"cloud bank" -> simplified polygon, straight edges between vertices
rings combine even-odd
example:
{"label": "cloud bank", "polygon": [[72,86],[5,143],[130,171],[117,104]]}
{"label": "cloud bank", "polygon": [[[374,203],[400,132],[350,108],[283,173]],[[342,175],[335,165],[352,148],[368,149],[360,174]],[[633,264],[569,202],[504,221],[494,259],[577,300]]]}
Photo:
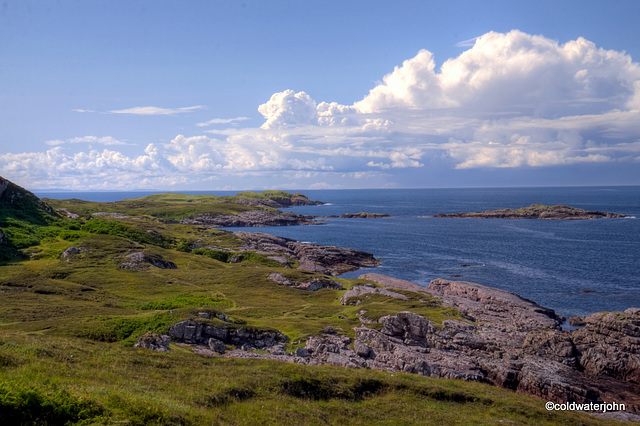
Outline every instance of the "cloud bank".
{"label": "cloud bank", "polygon": [[[466,42],[471,47],[457,57],[448,59],[438,68],[431,52],[422,50],[389,73],[361,99],[350,105],[316,101],[303,91],[286,90],[274,94],[257,109],[266,121],[258,128],[234,128],[207,131],[197,136],[174,136],[169,144],[150,143],[142,154],[128,155],[109,149],[80,152],[65,151],[74,141],[49,141],[54,148],[38,153],[6,154],[0,156],[0,170],[3,175],[23,178],[33,185],[42,187],[44,181],[58,187],[129,187],[133,179],[138,187],[156,188],[174,185],[189,185],[244,176],[260,176],[281,187],[298,178],[316,179],[316,187],[333,186],[322,180],[347,184],[375,176],[391,179],[403,170],[412,171],[414,179],[429,165],[447,173],[468,169],[522,169],[597,164],[640,164],[640,66],[623,52],[605,50],[582,38],[562,44],[544,37],[515,31],[507,33],[491,32]],[[164,115],[191,111],[199,106],[174,109],[140,107],[110,112],[123,114]],[[246,118],[214,119],[193,127],[204,127],[214,124],[231,124],[247,119]],[[117,145],[108,138],[97,138],[94,144]]]}

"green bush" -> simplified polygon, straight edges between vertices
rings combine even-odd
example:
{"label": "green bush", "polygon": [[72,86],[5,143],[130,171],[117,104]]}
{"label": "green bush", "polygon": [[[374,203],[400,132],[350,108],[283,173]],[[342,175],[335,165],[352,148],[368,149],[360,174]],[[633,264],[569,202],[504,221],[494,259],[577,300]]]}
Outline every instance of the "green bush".
{"label": "green bush", "polygon": [[188,240],[180,240],[176,246],[176,250],[181,252],[190,253],[192,252],[191,245]]}
{"label": "green bush", "polygon": [[103,413],[103,409],[97,404],[91,401],[78,399],[72,396],[65,391],[58,391],[49,396],[38,389],[25,387],[19,384],[2,382],[0,386],[0,424],[31,425],[61,425],[75,423],[84,420],[94,419]]}
{"label": "green bush", "polygon": [[59,233],[58,237],[63,240],[72,242],[77,240],[87,235],[87,233],[86,232],[82,232],[78,230],[63,230]]}
{"label": "green bush", "polygon": [[223,262],[228,262],[234,254],[226,251],[209,249],[193,249],[192,253],[205,256],[218,261]]}
{"label": "green bush", "polygon": [[132,344],[135,339],[146,332],[153,332],[162,334],[166,334],[172,324],[179,320],[172,315],[165,313],[157,313],[159,314],[130,317],[111,317],[101,318],[96,321],[92,321],[78,334],[82,337],[85,337],[93,340],[109,342],[126,341]]}
{"label": "green bush", "polygon": [[165,247],[168,246],[168,241],[163,237],[160,234],[142,231],[126,224],[115,220],[96,219],[94,218],[89,221],[81,227],[81,230],[90,233],[112,235],[130,239],[137,242],[152,244]]}

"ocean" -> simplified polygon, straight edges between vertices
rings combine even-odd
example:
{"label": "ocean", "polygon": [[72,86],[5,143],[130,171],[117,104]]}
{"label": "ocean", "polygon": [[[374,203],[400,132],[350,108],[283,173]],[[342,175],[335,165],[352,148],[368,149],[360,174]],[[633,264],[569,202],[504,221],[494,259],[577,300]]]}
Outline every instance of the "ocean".
{"label": "ocean", "polygon": [[[240,228],[231,229],[268,233],[307,242],[353,248],[373,253],[382,262],[380,267],[355,271],[342,276],[349,278],[368,272],[376,272],[412,281],[425,286],[434,278],[444,278],[469,281],[514,292],[567,317],[601,311],[623,310],[630,307],[640,307],[640,219],[640,186],[617,187],[426,189],[329,190],[303,190],[311,199],[325,201],[327,205],[295,207],[289,210],[304,214],[322,216],[361,212],[386,213],[394,217],[378,219],[324,219],[324,224],[315,226]],[[633,218],[565,221],[550,220],[453,219],[428,217],[437,213],[492,210],[502,208],[518,208],[532,204],[564,204],[585,209],[627,214]],[[152,192],[38,192],[37,196],[53,198],[77,198],[95,201],[113,201],[147,195]],[[220,191],[184,191],[191,194],[229,195],[236,192]]]}

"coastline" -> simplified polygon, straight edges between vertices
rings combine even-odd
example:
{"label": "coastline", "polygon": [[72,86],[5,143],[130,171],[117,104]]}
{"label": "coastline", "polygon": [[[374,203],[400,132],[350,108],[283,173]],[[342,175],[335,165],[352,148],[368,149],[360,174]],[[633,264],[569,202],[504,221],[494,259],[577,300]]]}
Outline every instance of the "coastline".
{"label": "coastline", "polygon": [[[462,317],[442,320],[439,324],[422,315],[407,311],[372,319],[367,318],[367,310],[360,310],[361,325],[354,328],[354,338],[332,329],[310,337],[293,353],[284,352],[284,337],[246,336],[226,341],[215,328],[194,320],[184,321],[172,328],[170,339],[192,347],[193,352],[211,356],[266,359],[306,365],[328,365],[405,372],[431,377],[455,379],[488,383],[524,394],[559,403],[574,401],[581,403],[599,403],[613,401],[626,404],[626,412],[610,413],[608,418],[640,421],[640,313],[640,309],[630,308],[623,312],[597,313],[579,318],[583,325],[570,330],[563,330],[562,325],[567,320],[551,310],[511,292],[468,282],[436,279],[426,288],[412,282],[376,273],[365,273],[358,278],[369,282],[351,288],[341,297],[341,305],[359,304],[366,297],[406,298],[408,294],[436,298],[443,306],[456,310]],[[279,237],[241,232],[242,237],[254,242],[251,248],[264,248],[264,240],[271,241]],[[232,350],[216,352],[212,339],[236,347]],[[196,339],[186,337],[185,327],[193,330],[189,336],[200,336]],[[324,273],[340,270],[325,266]],[[327,286],[307,287],[306,290],[317,290]],[[255,353],[256,347],[267,353]],[[261,246],[254,245],[257,238]]]}

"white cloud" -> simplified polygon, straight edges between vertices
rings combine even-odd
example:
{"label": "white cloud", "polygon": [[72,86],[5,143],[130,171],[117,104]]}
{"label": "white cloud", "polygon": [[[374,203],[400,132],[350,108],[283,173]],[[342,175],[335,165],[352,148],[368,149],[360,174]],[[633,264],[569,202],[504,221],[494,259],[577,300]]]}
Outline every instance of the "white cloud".
{"label": "white cloud", "polygon": [[198,123],[195,125],[198,127],[204,127],[215,124],[230,124],[247,120],[250,118],[246,117],[236,117],[234,118],[215,118],[210,120],[206,122]]}
{"label": "white cloud", "polygon": [[[167,144],[149,144],[143,154],[130,155],[108,150],[69,154],[64,149],[70,144],[118,145],[114,138],[85,137],[46,143],[55,147],[43,153],[0,154],[0,174],[21,174],[28,178],[51,182],[50,186],[65,186],[67,181],[94,185],[131,186],[187,185],[194,182],[227,181],[256,178],[262,183],[269,177],[280,179],[281,186],[295,186],[298,179],[312,185],[314,179],[332,186],[351,181],[391,182],[398,173],[410,173],[436,167],[445,174],[454,169],[559,167],[580,164],[637,162],[640,155],[640,66],[624,53],[602,49],[582,38],[562,44],[546,38],[514,31],[504,34],[491,32],[475,39],[471,48],[437,68],[432,53],[423,50],[397,67],[364,97],[352,105],[315,101],[307,93],[287,90],[273,94],[268,101],[257,108],[266,120],[259,128],[230,128],[205,131],[206,135],[192,136],[177,135]],[[173,109],[139,107],[111,112],[137,114],[172,114],[202,108],[197,106]],[[232,124],[247,118],[215,118],[196,125]]]}
{"label": "white cloud", "polygon": [[130,145],[125,142],[120,141],[110,136],[101,137],[91,136],[86,136],[82,137],[78,137],[64,140],[49,140],[44,143],[50,146],[57,146],[69,144],[77,144],[84,143],[88,144],[107,145],[105,146],[114,145]]}
{"label": "white cloud", "polygon": [[286,90],[272,95],[268,102],[259,106],[258,111],[265,117],[266,122],[260,127],[264,129],[275,129],[306,124],[313,124],[317,122],[317,109],[315,101],[307,94],[303,92],[296,93],[292,90]]}
{"label": "white cloud", "polygon": [[473,47],[456,58],[449,59],[437,70],[431,53],[424,50],[384,77],[382,83],[376,87],[361,101],[354,104],[360,112],[379,112],[389,108],[415,108],[432,109],[453,108],[493,112],[516,109],[525,111],[532,116],[551,117],[576,113],[609,111],[614,108],[624,108],[636,91],[640,70],[627,54],[605,50],[582,38],[560,45],[552,40],[515,31],[504,34],[491,32],[476,39]]}
{"label": "white cloud", "polygon": [[108,111],[109,113],[116,114],[148,115],[172,115],[190,112],[194,110],[205,108],[202,106],[197,106],[174,108],[164,108],[152,106],[145,106],[143,107],[134,107],[125,109]]}

